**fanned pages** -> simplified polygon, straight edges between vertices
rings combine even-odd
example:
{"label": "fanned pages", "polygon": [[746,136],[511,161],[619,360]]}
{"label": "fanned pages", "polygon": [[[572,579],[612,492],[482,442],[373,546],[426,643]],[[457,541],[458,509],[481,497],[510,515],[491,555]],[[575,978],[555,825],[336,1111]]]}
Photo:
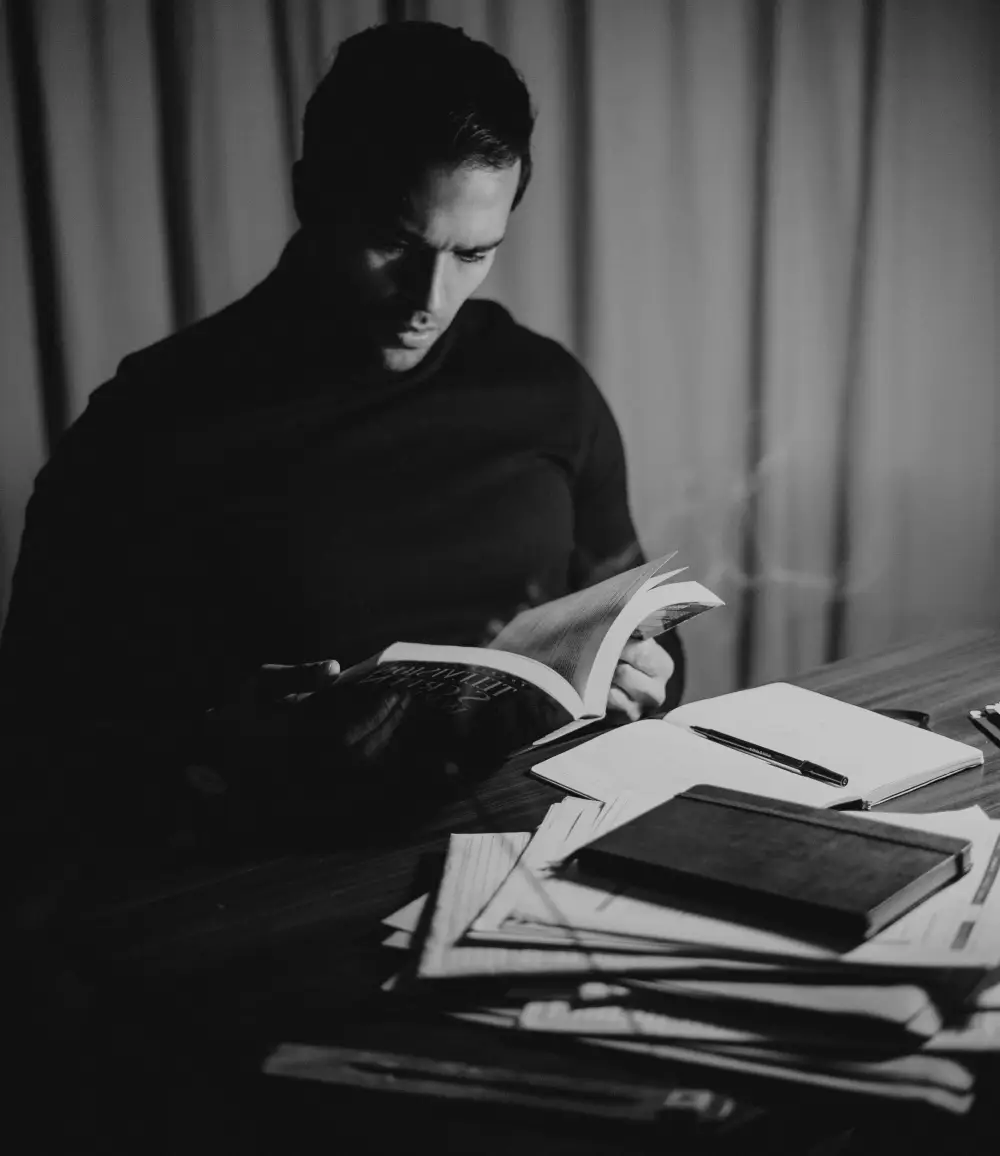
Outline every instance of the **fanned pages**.
{"label": "fanned pages", "polygon": [[374,686],[402,692],[440,726],[454,724],[455,717],[477,712],[474,727],[507,752],[562,733],[567,727],[604,717],[615,668],[630,637],[653,637],[723,602],[697,581],[670,581],[682,571],[668,569],[671,554],[539,606],[522,611],[505,626],[487,648],[401,641],[344,672],[328,694],[330,704],[351,685]]}

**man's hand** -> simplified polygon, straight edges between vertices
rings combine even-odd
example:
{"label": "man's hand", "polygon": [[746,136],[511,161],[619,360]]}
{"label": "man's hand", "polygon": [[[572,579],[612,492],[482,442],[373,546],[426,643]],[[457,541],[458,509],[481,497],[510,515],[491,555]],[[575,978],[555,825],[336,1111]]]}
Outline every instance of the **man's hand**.
{"label": "man's hand", "polygon": [[295,666],[276,664],[265,664],[243,684],[240,693],[242,704],[247,707],[264,702],[284,701],[289,702],[299,701],[304,697],[336,681],[341,671],[339,661],[327,660],[307,663]]}
{"label": "man's hand", "polygon": [[653,638],[642,640],[632,639],[625,646],[615,672],[608,697],[608,711],[624,713],[632,722],[664,704],[667,683],[674,672],[674,661]]}
{"label": "man's hand", "polygon": [[259,761],[279,766],[276,747],[285,747],[294,736],[304,737],[303,725],[308,721],[308,733],[330,753],[339,750],[370,759],[381,753],[404,715],[409,697],[379,688],[367,691],[354,687],[345,694],[338,692],[332,703],[341,705],[339,710],[326,707],[314,715],[306,705],[311,700],[320,701],[316,694],[327,691],[337,683],[342,669],[336,659],[291,666],[265,663],[241,684],[230,702],[211,712],[212,722],[231,734],[238,750],[237,760],[247,767]]}

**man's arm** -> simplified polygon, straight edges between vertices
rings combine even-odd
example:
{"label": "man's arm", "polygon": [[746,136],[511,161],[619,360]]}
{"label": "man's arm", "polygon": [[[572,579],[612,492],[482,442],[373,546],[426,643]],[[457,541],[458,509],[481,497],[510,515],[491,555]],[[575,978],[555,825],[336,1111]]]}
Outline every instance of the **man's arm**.
{"label": "man's arm", "polygon": [[22,798],[25,827],[58,843],[117,835],[144,838],[166,821],[176,789],[169,772],[180,758],[199,717],[198,704],[184,686],[183,669],[191,666],[192,627],[165,592],[171,578],[169,561],[159,565],[150,546],[154,506],[144,484],[148,463],[146,433],[123,394],[127,383],[118,379],[97,391],[84,415],[65,433],[37,479],[27,512],[8,614],[0,644],[0,725],[7,741],[17,747],[16,788]]}
{"label": "man's arm", "polygon": [[[335,678],[335,662],[273,668],[234,657],[213,625],[212,603],[181,517],[171,505],[173,478],[159,428],[148,432],[130,399],[117,396],[127,383],[116,381],[111,399],[102,393],[65,437],[39,476],[28,510],[9,614],[0,646],[0,726],[13,762],[19,834],[35,852],[44,843],[60,854],[130,843],[152,846],[199,826],[207,838],[255,838],[332,803],[324,818],[329,838],[339,838],[338,816],[357,831],[372,833],[359,814],[416,788],[421,778],[396,766],[390,740],[401,722],[403,704],[347,693],[306,703]],[[431,767],[422,785],[433,795]]]}
{"label": "man's arm", "polygon": [[0,644],[0,696],[10,726],[49,730],[53,723],[71,730],[131,725],[146,730],[161,722],[172,727],[207,707],[206,663],[195,661],[204,648],[193,609],[197,576],[183,558],[182,527],[171,529],[171,484],[150,414],[131,395],[143,386],[121,375],[95,392],[85,413],[64,435],[37,479],[27,511],[8,617]]}

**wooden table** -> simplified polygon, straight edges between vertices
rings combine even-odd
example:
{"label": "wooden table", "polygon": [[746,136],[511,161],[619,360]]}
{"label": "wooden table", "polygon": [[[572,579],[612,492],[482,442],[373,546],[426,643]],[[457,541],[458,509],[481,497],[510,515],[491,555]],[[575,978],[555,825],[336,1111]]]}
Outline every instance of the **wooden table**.
{"label": "wooden table", "polygon": [[[449,831],[532,830],[558,793],[509,765],[482,786],[476,803],[456,799],[426,825],[391,846],[330,852],[324,850],[225,864],[188,866],[155,876],[106,880],[68,934],[66,952],[87,995],[86,1029],[94,1032],[91,1099],[94,1118],[79,1127],[97,1129],[104,1142],[87,1150],[123,1150],[172,1153],[268,1151],[280,1134],[284,1152],[313,1149],[301,1135],[301,1106],[292,1093],[286,1101],[287,1132],[281,1129],[282,1094],[256,1072],[267,1049],[280,1041],[370,1042],[420,1054],[445,1053],[456,1045],[455,1030],[377,1022],[379,984],[397,962],[380,944],[379,920],[427,888],[428,863],[441,856]],[[859,705],[929,710],[934,730],[982,748],[986,767],[913,794],[895,805],[903,810],[979,805],[1000,816],[1000,752],[970,724],[966,712],[1000,696],[1000,632],[979,631],[922,642],[870,658],[850,659],[811,672],[793,681]],[[475,1034],[476,1047],[500,1058],[510,1042]],[[339,1151],[381,1151],[377,1139],[354,1136]],[[559,1066],[561,1054],[543,1048],[531,1063]],[[586,1072],[623,1071],[595,1061],[585,1063]],[[993,1127],[977,1101],[976,1129]],[[467,1151],[452,1138],[436,1151]],[[571,1151],[613,1151],[587,1147],[576,1137]],[[551,1137],[538,1150],[562,1151]],[[517,1137],[516,1147],[526,1154],[525,1136]]]}

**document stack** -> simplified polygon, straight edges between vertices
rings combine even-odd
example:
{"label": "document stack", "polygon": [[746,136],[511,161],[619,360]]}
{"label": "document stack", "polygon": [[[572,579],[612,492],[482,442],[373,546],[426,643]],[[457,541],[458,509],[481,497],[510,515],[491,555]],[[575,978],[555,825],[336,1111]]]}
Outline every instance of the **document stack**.
{"label": "document stack", "polygon": [[388,945],[409,950],[409,964],[387,985],[396,997],[424,1002],[454,1016],[529,1036],[561,1037],[572,1047],[615,1049],[661,1059],[890,1100],[919,1101],[949,1112],[964,1113],[972,1103],[976,1059],[1000,1049],[1000,985],[988,986],[1000,962],[1000,825],[978,808],[930,814],[868,814],[857,821],[961,837],[971,845],[971,869],[880,930],[850,947],[837,947],[701,907],[695,910],[630,884],[604,886],[572,869],[578,849],[628,822],[664,800],[632,792],[604,800],[566,798],[551,807],[535,833],[452,834],[439,888],[388,918]]}

